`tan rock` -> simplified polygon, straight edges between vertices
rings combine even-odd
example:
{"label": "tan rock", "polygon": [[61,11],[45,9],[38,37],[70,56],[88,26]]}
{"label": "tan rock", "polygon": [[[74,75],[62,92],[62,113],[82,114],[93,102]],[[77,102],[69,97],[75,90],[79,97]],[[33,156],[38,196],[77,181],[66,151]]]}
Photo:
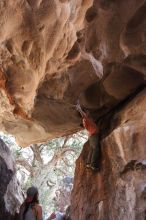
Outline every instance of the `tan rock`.
{"label": "tan rock", "polygon": [[[74,188],[72,194],[72,202],[71,211],[73,220],[85,219],[94,220],[103,220],[107,219],[126,220],[130,219],[134,220],[138,219],[143,220],[145,219],[145,212],[146,206],[145,202],[146,180],[146,150],[145,146],[146,138],[146,116],[145,112],[146,106],[146,90],[143,91],[110,119],[110,126],[109,126],[109,121],[104,120],[101,122],[111,129],[105,135],[103,130],[102,133],[103,136],[101,140],[102,154],[101,172],[94,173],[96,172],[86,168],[85,163],[89,150],[89,143],[86,144],[77,162],[76,167]],[[118,124],[115,124],[115,118],[119,120]]]}
{"label": "tan rock", "polygon": [[75,106],[79,98],[82,107],[90,109],[95,119],[102,117],[121,102],[130,96],[145,84],[145,46],[146,42],[145,35],[145,29],[146,25],[145,18],[145,0],[127,0],[126,5],[124,1],[90,0],[37,0],[13,1],[3,0],[0,4],[0,85],[1,95],[0,126],[1,130],[14,134],[20,145],[25,146],[37,142],[42,142],[52,138],[72,133],[81,129],[80,125],[81,120]]}

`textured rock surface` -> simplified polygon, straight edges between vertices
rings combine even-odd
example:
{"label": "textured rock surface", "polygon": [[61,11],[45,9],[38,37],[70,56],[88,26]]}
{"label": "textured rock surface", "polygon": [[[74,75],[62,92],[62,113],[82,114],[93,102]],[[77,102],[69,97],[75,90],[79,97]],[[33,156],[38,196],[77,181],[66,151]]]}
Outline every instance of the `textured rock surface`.
{"label": "textured rock surface", "polygon": [[16,0],[11,1],[5,0],[0,2],[0,30],[0,54],[1,76],[1,129],[5,130],[15,135],[18,139],[19,143],[23,143],[24,146],[34,142],[43,141],[56,136],[72,132],[79,129],[79,120],[75,111],[69,101],[64,99],[66,91],[70,85],[69,76],[67,71],[69,66],[73,66],[79,58],[78,53],[70,51],[77,39],[76,33],[84,27],[84,19],[86,10],[91,6],[92,0],[81,1],[83,0],[75,1],[46,0],[40,1],[26,0],[24,1]]}
{"label": "textured rock surface", "polygon": [[21,189],[16,178],[15,173],[15,167],[13,159],[9,149],[1,139],[0,140],[0,220],[4,220],[5,219],[9,220],[13,218],[12,217],[18,210],[19,207],[22,201],[22,196]]}
{"label": "textured rock surface", "polygon": [[[74,106],[79,98],[81,105],[92,110],[93,114],[97,118],[104,114],[132,93],[139,87],[145,83],[145,74],[146,70],[145,66],[146,48],[146,20],[145,16],[146,6],[145,0],[129,0],[125,1],[109,0],[31,0],[4,0],[0,2],[0,97],[0,129],[15,135],[19,143],[25,146],[31,143],[42,142],[57,136],[68,134],[72,133],[80,129],[80,119]],[[100,81],[100,79],[103,73],[103,77]]]}
{"label": "textured rock surface", "polygon": [[[111,219],[118,220],[140,220],[145,218],[145,159],[145,129],[145,116],[146,102],[145,98],[146,48],[146,0],[128,0],[124,1],[112,0],[13,0],[0,0],[0,129],[16,136],[18,142],[25,146],[32,143],[42,142],[55,137],[72,133],[80,129],[81,120],[75,108],[78,98],[83,107],[90,109],[93,117],[102,122],[102,139],[101,143],[103,152],[102,170],[101,174],[95,174],[85,169],[83,158],[87,155],[88,149],[84,150],[77,163],[76,177],[72,200],[72,214],[73,220],[98,219],[106,220]],[[6,176],[1,184],[2,197],[8,198],[6,194],[7,186],[12,178],[13,173],[4,159],[1,159]],[[1,203],[4,209],[4,199]],[[124,106],[125,99],[128,104]]]}
{"label": "textured rock surface", "polygon": [[138,94],[135,98],[112,115],[111,114],[100,123],[107,128],[102,130],[101,146],[102,148],[102,164],[100,173],[95,173],[85,167],[85,160],[89,151],[89,146],[87,142],[84,147],[82,153],[77,161],[76,167],[74,188],[72,194],[72,204],[71,211],[73,220],[140,220],[146,220],[146,149],[145,145],[146,141],[146,116],[145,112],[146,108],[146,89]]}

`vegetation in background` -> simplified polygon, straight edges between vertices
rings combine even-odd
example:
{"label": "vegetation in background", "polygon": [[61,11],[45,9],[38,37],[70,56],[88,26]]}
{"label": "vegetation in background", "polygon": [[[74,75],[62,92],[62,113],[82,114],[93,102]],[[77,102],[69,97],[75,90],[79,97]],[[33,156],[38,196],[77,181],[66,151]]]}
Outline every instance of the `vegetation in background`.
{"label": "vegetation in background", "polygon": [[48,215],[54,211],[59,211],[63,212],[70,203],[70,196],[73,185],[73,181],[75,165],[75,162],[79,155],[81,151],[83,145],[87,140],[87,136],[85,131],[82,131],[71,136],[58,138],[50,141],[44,144],[35,144],[30,146],[26,148],[22,148],[16,144],[15,140],[12,136],[8,135],[1,134],[0,136],[10,148],[13,153],[17,166],[17,176],[22,186],[22,188],[25,192],[29,186],[34,185],[38,187],[39,191],[40,202],[43,206],[44,216]]}

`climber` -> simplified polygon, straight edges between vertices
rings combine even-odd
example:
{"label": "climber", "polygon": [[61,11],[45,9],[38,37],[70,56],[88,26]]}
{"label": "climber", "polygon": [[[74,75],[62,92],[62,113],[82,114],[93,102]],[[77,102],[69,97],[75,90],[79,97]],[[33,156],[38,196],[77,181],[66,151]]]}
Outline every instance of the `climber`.
{"label": "climber", "polygon": [[42,217],[42,208],[39,204],[38,195],[39,195],[38,193],[38,189],[36,187],[32,186],[33,187],[28,188],[27,193],[27,197],[22,205],[21,204],[19,218],[21,220],[40,220],[44,219]]}
{"label": "climber", "polygon": [[99,129],[98,127],[89,114],[90,113],[85,113],[84,117],[83,118],[83,125],[87,130],[89,134],[89,138],[90,150],[87,158],[86,165],[87,168],[90,168],[95,171],[99,171],[100,169],[100,152],[99,135]]}
{"label": "climber", "polygon": [[99,128],[94,121],[90,115],[89,112],[84,112],[81,108],[79,102],[78,102],[77,106],[77,110],[79,111],[82,116],[83,120],[83,124],[84,128],[86,128],[88,132],[89,136],[90,151],[89,152],[86,163],[86,167],[89,168],[90,168],[95,171],[100,171],[100,160],[101,154],[100,150],[99,135]]}

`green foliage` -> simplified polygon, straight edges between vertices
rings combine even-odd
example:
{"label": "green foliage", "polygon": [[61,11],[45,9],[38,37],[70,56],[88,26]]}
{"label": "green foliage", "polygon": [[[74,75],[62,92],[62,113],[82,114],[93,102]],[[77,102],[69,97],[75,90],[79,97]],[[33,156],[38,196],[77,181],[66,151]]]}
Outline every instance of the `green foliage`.
{"label": "green foliage", "polygon": [[[66,194],[66,203],[63,203],[63,207],[69,205],[70,199],[69,197],[71,188],[65,188],[63,182],[64,178],[69,177],[74,177],[75,162],[79,155],[81,151],[83,145],[87,139],[87,135],[85,131],[83,131],[68,137],[62,137],[46,142],[48,143],[33,146],[33,145],[25,149],[21,148],[16,144],[15,140],[12,136],[8,136],[3,134],[0,136],[11,149],[16,160],[17,166],[17,171],[18,177],[24,191],[29,187],[33,185],[37,186],[39,190],[39,195],[40,201],[42,205],[45,216],[50,215],[48,214],[52,212],[57,210],[55,209],[59,209],[63,212],[60,198],[60,203],[57,201],[59,196]],[[61,195],[61,191],[63,192]]]}

